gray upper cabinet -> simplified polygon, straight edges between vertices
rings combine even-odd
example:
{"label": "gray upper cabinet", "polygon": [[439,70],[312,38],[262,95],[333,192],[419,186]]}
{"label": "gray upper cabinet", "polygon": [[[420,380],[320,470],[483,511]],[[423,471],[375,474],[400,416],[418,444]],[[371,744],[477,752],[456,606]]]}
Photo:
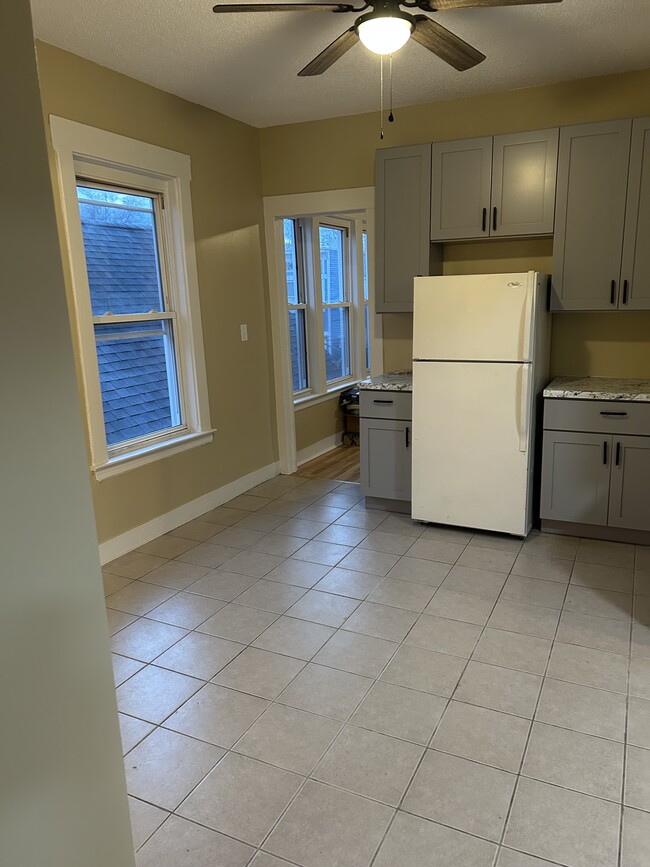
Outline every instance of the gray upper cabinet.
{"label": "gray upper cabinet", "polygon": [[432,241],[446,241],[501,236],[505,237],[552,234],[554,222],[555,188],[559,130],[553,129],[457,141],[434,143],[432,154],[431,235]]}
{"label": "gray upper cabinet", "polygon": [[452,240],[485,237],[489,235],[488,222],[491,189],[492,137],[434,143],[432,151],[431,218],[431,240]]}
{"label": "gray upper cabinet", "polygon": [[633,121],[624,241],[623,245],[622,286],[619,307],[623,309],[650,309],[650,118],[639,118]]}
{"label": "gray upper cabinet", "polygon": [[609,310],[618,307],[632,120],[623,120],[562,128],[560,133],[551,310]]}
{"label": "gray upper cabinet", "polygon": [[375,308],[377,313],[406,312],[413,310],[413,280],[417,275],[429,275],[429,245],[431,144],[408,147],[381,149],[376,152],[376,239]]}

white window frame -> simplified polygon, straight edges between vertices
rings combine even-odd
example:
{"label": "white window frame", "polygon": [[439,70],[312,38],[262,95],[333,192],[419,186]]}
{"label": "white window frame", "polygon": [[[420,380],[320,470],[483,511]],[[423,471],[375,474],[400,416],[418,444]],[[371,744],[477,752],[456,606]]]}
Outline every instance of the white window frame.
{"label": "white window frame", "polygon": [[[73,310],[81,362],[82,383],[91,454],[91,469],[100,480],[212,441],[214,430],[211,426],[204,354],[190,191],[191,168],[189,156],[55,116],[50,116],[50,126],[55,154],[72,283]],[[77,196],[77,176],[88,180],[160,194],[164,202],[166,219],[161,221],[166,259],[164,264],[176,320],[175,336],[179,383],[179,398],[182,402],[183,425],[130,442],[127,449],[107,447],[90,294]]]}
{"label": "white window frame", "polygon": [[[264,198],[265,229],[272,326],[276,414],[280,467],[282,473],[294,472],[297,465],[295,431],[295,412],[327,400],[360,378],[365,378],[365,361],[363,376],[352,376],[348,382],[321,394],[316,388],[300,399],[294,399],[290,353],[282,219],[303,215],[314,218],[330,215],[352,220],[367,230],[368,250],[369,315],[371,375],[383,373],[382,316],[374,314],[374,187],[358,188],[269,197]],[[362,279],[362,262],[359,254],[353,252],[353,264]],[[361,355],[357,346],[357,358],[366,357]]]}

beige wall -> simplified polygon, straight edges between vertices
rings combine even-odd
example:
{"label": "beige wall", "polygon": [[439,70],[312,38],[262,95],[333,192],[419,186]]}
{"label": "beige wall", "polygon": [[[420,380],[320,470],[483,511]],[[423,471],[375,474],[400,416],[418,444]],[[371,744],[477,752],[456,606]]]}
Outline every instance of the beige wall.
{"label": "beige wall", "polygon": [[133,867],[134,861],[92,506],[38,86],[29,0],[0,3],[0,113],[6,122],[0,140],[0,161],[4,169],[0,215],[0,284],[3,288],[3,308],[0,320],[0,436],[3,458],[0,480],[0,672],[1,693],[0,782],[0,864],[15,867]]}
{"label": "beige wall", "polygon": [[[396,122],[388,126],[383,144],[378,141],[376,113],[268,128],[260,131],[264,195],[273,195],[373,185],[375,148],[476,136],[650,114],[650,69],[640,71],[403,108],[396,111]],[[576,313],[555,315],[551,365],[553,374],[576,374],[646,376],[650,374],[650,313],[590,314]],[[476,273],[535,269],[552,270],[552,242],[547,240],[515,241],[493,241],[472,244],[444,245],[444,273]],[[386,370],[410,366],[412,318],[409,314],[384,314],[384,362]]]}
{"label": "beige wall", "polygon": [[343,417],[339,405],[339,395],[318,404],[299,410],[295,413],[296,449],[300,451],[314,444],[343,430]]}
{"label": "beige wall", "polygon": [[[102,542],[151,519],[274,461],[277,455],[273,414],[272,371],[268,325],[268,299],[263,276],[260,228],[262,220],[261,177],[258,131],[244,124],[141,83],[46,44],[37,43],[42,98],[45,114],[55,114],[191,155],[192,194],[203,329],[212,424],[218,429],[212,443],[93,484],[93,496],[99,537]],[[239,324],[248,323],[249,342],[241,343]]]}

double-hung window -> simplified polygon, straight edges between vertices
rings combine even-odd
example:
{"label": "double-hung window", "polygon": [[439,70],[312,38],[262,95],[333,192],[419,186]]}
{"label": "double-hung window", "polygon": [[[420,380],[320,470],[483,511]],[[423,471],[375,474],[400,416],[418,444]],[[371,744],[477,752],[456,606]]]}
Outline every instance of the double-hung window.
{"label": "double-hung window", "polygon": [[368,375],[369,369],[369,334],[367,256],[367,236],[361,220],[325,216],[283,218],[284,256],[284,272],[289,330],[289,344],[294,400],[297,404],[328,394]]}
{"label": "double-hung window", "polygon": [[53,138],[58,159],[66,221],[93,468],[98,479],[211,439],[198,303],[198,290],[192,242],[189,191],[189,161],[186,157],[56,118],[52,119]]}

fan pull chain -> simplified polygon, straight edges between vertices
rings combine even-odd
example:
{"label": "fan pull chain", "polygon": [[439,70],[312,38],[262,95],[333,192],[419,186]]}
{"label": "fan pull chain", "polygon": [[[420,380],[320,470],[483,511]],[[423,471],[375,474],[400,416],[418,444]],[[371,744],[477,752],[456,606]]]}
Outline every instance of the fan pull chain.
{"label": "fan pull chain", "polygon": [[389,123],[394,123],[393,106],[393,57],[392,53],[389,57],[389,112],[388,119]]}
{"label": "fan pull chain", "polygon": [[383,117],[384,93],[384,69],[383,64],[384,60],[384,56],[380,54],[380,140],[384,139],[383,121]]}

